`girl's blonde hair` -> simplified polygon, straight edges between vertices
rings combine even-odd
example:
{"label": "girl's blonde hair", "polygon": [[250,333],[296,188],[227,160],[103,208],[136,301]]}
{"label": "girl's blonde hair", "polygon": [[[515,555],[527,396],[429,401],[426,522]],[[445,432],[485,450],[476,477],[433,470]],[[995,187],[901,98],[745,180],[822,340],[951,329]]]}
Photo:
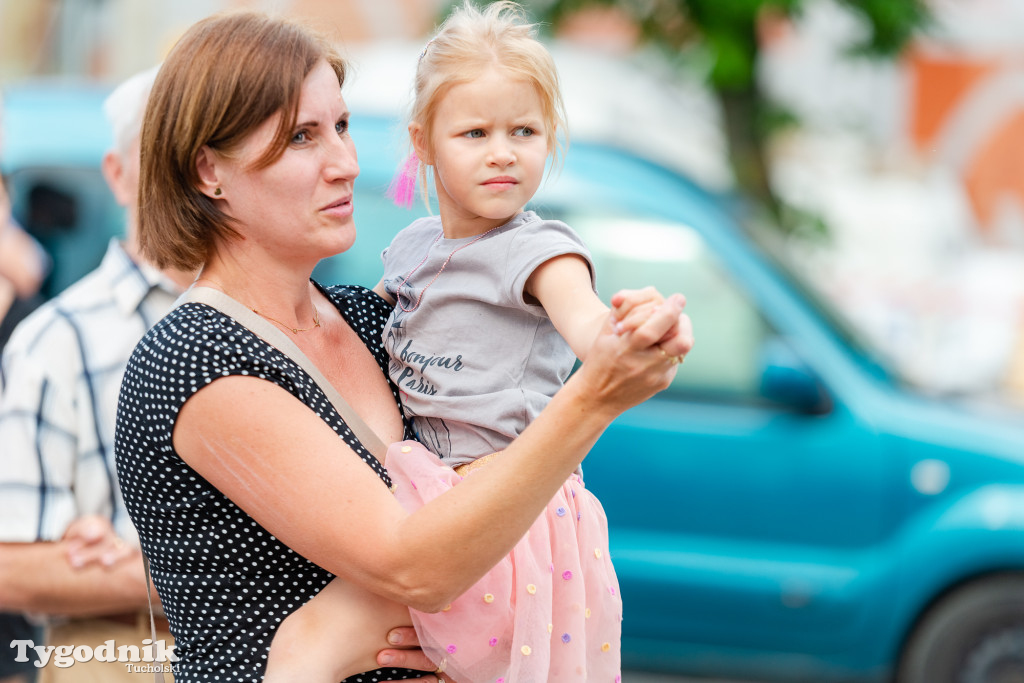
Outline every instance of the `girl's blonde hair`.
{"label": "girl's blonde hair", "polygon": [[[556,165],[563,145],[562,138],[567,139],[565,110],[555,64],[547,49],[536,37],[536,25],[527,22],[523,8],[514,2],[502,0],[480,9],[467,1],[447,18],[421,54],[415,75],[411,121],[419,125],[429,152],[433,156],[432,142],[433,120],[442,98],[456,85],[472,81],[489,67],[496,66],[508,72],[511,77],[533,83],[541,102],[550,153]],[[426,185],[426,166],[420,163],[420,180]]]}

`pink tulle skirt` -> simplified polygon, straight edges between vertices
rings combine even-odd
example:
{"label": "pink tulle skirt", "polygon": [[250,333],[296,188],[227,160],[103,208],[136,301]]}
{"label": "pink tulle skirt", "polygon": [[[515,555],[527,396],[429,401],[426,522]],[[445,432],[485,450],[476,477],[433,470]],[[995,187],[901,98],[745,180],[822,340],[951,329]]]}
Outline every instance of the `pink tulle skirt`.
{"label": "pink tulle skirt", "polygon": [[[620,649],[622,606],[617,579],[609,556],[607,523],[603,508],[575,474],[568,479],[514,550],[470,589],[436,615],[409,610],[423,650],[455,680],[464,683],[537,683],[579,681],[616,683],[621,680]],[[399,502],[410,512],[456,485],[463,478],[420,444],[410,441],[390,446],[386,462]]]}

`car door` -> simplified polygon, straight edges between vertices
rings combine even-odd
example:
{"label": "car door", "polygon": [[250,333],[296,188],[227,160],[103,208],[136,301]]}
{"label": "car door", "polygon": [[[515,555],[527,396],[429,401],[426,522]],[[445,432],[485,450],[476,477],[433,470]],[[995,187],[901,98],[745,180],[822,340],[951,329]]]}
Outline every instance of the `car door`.
{"label": "car door", "polygon": [[[584,463],[585,480],[606,507],[610,522],[612,549],[625,600],[624,643],[627,652],[648,645],[652,654],[665,652],[664,643],[685,643],[697,648],[813,653],[833,651],[865,627],[871,606],[861,600],[864,584],[871,581],[871,559],[890,528],[897,508],[889,486],[891,470],[878,434],[849,407],[841,387],[828,385],[813,367],[816,354],[776,309],[770,292],[754,291],[723,252],[696,230],[669,218],[594,207],[574,208],[561,214],[582,236],[592,250],[600,293],[606,297],[619,289],[652,284],[664,292],[686,293],[697,342],[669,390],[617,419]],[[764,393],[769,372],[777,372],[782,365],[816,386],[821,401],[773,400]]]}

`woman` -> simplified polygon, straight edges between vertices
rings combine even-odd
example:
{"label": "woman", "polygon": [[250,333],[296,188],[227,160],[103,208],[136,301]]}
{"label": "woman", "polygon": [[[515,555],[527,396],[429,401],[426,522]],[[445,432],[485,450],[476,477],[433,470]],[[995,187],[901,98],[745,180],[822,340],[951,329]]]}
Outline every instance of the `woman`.
{"label": "woman", "polygon": [[[651,301],[646,293],[626,293],[616,297],[619,318],[634,331],[616,336],[608,323],[585,364],[530,427],[489,466],[410,516],[394,501],[385,467],[366,450],[304,371],[235,320],[204,304],[188,303],[173,311],[140,342],[126,372],[118,420],[117,453],[120,482],[178,645],[177,681],[260,679],[279,623],[337,576],[353,586],[352,639],[344,644],[358,654],[339,675],[370,669],[390,627],[409,623],[405,604],[428,612],[442,609],[509,552],[614,417],[666,386],[692,342],[680,297]],[[359,171],[340,88],[345,65],[327,43],[293,24],[250,13],[211,17],[190,29],[167,58],[154,86],[143,131],[139,238],[144,254],[159,266],[203,267],[198,283],[219,290],[274,324],[295,343],[386,444],[410,436],[398,408],[396,388],[389,383],[379,335],[390,308],[377,295],[360,287],[321,287],[309,279],[316,262],[350,247],[355,237],[351,186]],[[357,676],[353,680],[395,680],[419,674],[388,669]]]}

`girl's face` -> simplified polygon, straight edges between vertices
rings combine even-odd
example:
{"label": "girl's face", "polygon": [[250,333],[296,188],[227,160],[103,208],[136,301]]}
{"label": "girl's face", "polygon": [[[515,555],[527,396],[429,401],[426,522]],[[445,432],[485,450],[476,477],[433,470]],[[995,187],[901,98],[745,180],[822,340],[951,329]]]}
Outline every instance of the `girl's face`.
{"label": "girl's face", "polygon": [[239,221],[239,232],[279,259],[305,264],[347,250],[355,240],[353,213],[353,182],[359,172],[355,148],[348,129],[349,113],[341,95],[337,76],[328,63],[322,62],[310,72],[302,86],[296,125],[289,145],[281,156],[269,166],[256,170],[251,167],[272,141],[281,115],[271,117],[252,133],[238,152],[230,157],[218,157],[217,168],[225,211]]}
{"label": "girl's face", "polygon": [[533,84],[492,66],[471,81],[453,86],[441,100],[434,116],[432,138],[432,159],[415,122],[410,128],[417,153],[423,161],[433,165],[441,217],[446,238],[456,238],[477,235],[506,222],[521,211],[537,190],[543,177],[549,150],[549,133],[546,129],[541,100]]}

